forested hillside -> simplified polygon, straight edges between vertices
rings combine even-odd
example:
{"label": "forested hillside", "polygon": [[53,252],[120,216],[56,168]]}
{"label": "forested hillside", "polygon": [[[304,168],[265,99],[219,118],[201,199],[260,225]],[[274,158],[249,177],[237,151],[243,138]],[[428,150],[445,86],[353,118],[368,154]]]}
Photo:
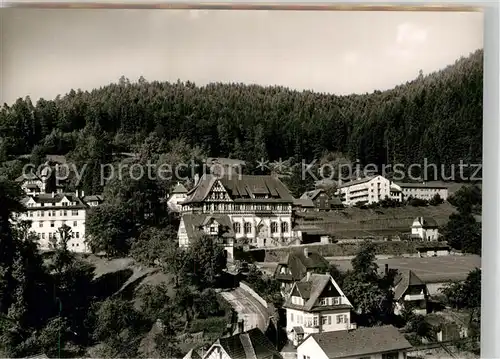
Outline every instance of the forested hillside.
{"label": "forested hillside", "polygon": [[171,83],[149,82],[142,78],[135,84],[122,77],[119,82],[89,92],[74,89],[52,100],[41,99],[34,104],[29,98],[21,99],[10,105],[5,104],[0,111],[0,161],[33,151],[37,154],[65,154],[77,149],[76,157],[97,156],[104,161],[105,154],[114,151],[132,151],[153,131],[167,143],[171,140],[182,139],[191,147],[200,147],[206,155],[239,158],[252,162],[262,157],[272,160],[293,158],[310,160],[328,152],[340,152],[363,163],[400,163],[404,164],[419,163],[425,158],[431,163],[447,165],[460,162],[481,163],[482,125],[483,51],[479,50],[469,56],[438,72],[418,78],[388,91],[360,95],[340,96],[305,91],[301,92],[281,87],[263,87],[254,85],[213,83],[201,88],[192,83]]}

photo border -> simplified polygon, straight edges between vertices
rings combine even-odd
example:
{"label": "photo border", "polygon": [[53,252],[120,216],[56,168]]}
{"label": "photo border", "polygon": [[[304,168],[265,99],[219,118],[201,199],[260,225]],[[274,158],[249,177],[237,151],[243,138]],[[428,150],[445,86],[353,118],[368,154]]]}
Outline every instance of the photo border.
{"label": "photo border", "polygon": [[13,1],[0,1],[0,7],[29,8],[61,8],[152,9],[213,9],[260,10],[371,11],[484,11],[484,46],[483,139],[483,178],[482,252],[481,261],[482,272],[481,301],[481,358],[492,359],[500,359],[500,301],[497,299],[500,293],[500,247],[499,243],[500,227],[499,223],[500,217],[500,150],[499,101],[500,97],[499,86],[499,30],[500,8],[498,1],[479,2],[473,1],[407,1],[403,3],[389,0],[383,5],[375,1],[356,2],[347,0],[318,3],[303,1],[243,1],[239,0],[214,2],[204,1],[191,2],[177,1],[119,1],[113,0],[97,2],[93,1],[80,2],[70,1],[54,1],[50,2],[17,0]]}

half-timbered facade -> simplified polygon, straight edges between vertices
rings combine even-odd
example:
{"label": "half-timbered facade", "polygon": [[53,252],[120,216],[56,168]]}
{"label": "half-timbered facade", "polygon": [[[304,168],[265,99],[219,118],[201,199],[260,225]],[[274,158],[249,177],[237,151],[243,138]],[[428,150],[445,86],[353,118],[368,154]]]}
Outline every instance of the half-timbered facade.
{"label": "half-timbered facade", "polygon": [[278,179],[271,176],[259,176],[243,175],[218,177],[207,173],[200,179],[195,187],[187,193],[187,198],[184,202],[180,203],[182,212],[181,223],[179,230],[179,240],[182,245],[188,245],[190,240],[184,219],[188,214],[205,215],[223,215],[229,218],[234,236],[237,242],[258,247],[267,247],[291,244],[300,240],[297,235],[292,229],[292,208],[294,199],[284,184]]}

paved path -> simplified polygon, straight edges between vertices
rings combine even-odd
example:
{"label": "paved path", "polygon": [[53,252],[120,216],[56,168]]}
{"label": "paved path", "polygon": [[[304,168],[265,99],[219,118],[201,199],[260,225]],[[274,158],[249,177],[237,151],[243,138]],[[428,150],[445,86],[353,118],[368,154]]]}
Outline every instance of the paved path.
{"label": "paved path", "polygon": [[244,323],[244,330],[246,331],[258,327],[264,332],[267,328],[269,317],[267,310],[264,306],[248,293],[239,287],[230,291],[221,292],[221,295],[228,301],[238,314],[238,319],[243,319]]}

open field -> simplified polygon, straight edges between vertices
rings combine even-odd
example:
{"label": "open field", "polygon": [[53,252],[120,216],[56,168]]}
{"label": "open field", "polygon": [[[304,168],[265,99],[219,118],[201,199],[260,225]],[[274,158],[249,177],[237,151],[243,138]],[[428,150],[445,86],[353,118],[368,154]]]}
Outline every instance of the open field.
{"label": "open field", "polygon": [[[450,256],[417,258],[419,257],[390,258],[388,259],[377,259],[377,263],[381,272],[387,263],[391,269],[411,270],[426,283],[434,283],[438,282],[464,280],[470,271],[477,267],[481,268],[481,257],[474,255],[454,256]],[[331,263],[335,264],[342,270],[352,269],[350,260],[332,260]]]}
{"label": "open field", "polygon": [[[436,283],[450,281],[455,281],[464,280],[469,272],[477,267],[481,268],[481,257],[474,255],[452,256],[417,258],[419,257],[401,257],[385,259],[377,259],[377,263],[381,272],[384,271],[385,264],[389,264],[389,268],[404,270],[413,270],[425,283]],[[340,270],[345,271],[352,268],[350,260],[338,260],[330,259],[330,262],[338,266]],[[259,267],[268,274],[273,274],[277,264],[276,262],[265,262],[263,263],[258,263]]]}
{"label": "open field", "polygon": [[351,238],[373,236],[387,236],[410,232],[410,228],[415,218],[420,216],[431,217],[441,226],[446,224],[450,215],[456,210],[448,201],[438,206],[415,207],[411,206],[392,208],[363,209],[351,207],[340,210],[328,212],[307,212],[297,214],[301,217],[298,223],[313,224],[323,229],[328,233],[338,239],[345,238]]}

